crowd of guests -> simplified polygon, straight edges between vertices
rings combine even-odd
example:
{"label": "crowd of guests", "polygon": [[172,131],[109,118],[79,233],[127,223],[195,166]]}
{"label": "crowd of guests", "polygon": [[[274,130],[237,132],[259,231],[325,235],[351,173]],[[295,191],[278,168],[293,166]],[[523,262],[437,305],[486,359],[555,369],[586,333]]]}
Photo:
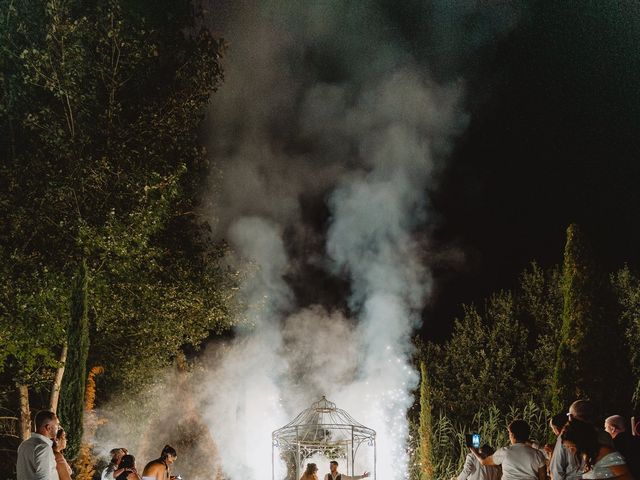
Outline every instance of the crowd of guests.
{"label": "crowd of guests", "polygon": [[[16,468],[17,474],[17,480],[71,480],[73,472],[64,456],[64,452],[67,442],[66,432],[60,426],[56,414],[50,411],[39,411],[34,418],[35,430],[28,439],[24,440],[18,448]],[[135,457],[124,448],[118,448],[111,450],[111,460],[108,466],[102,471],[101,480],[181,480],[179,476],[171,475],[171,465],[177,460],[177,451],[169,445],[165,445],[159,458],[147,463],[141,473],[137,470]]]}
{"label": "crowd of guests", "polygon": [[[556,438],[555,444],[541,447],[530,440],[530,426],[523,420],[514,420],[507,426],[510,444],[495,451],[488,444],[478,448],[471,448],[457,480],[606,480],[610,479],[627,480],[640,480],[640,436],[636,436],[622,416],[616,415],[606,418],[603,430],[596,425],[596,415],[592,404],[587,400],[578,400],[571,405],[567,414],[558,414],[550,419],[549,425]],[[55,412],[41,411],[34,417],[35,432],[19,445],[17,459],[17,480],[71,480],[73,472],[63,454],[67,443],[66,432],[61,428]],[[101,480],[181,480],[171,474],[171,467],[177,458],[177,451],[167,444],[162,450],[160,457],[146,464],[141,473],[137,470],[135,457],[124,448],[111,449],[111,461],[102,473]],[[324,476],[324,480],[359,480],[369,476],[368,471],[359,476],[344,475],[338,472],[338,462],[334,460],[329,463],[329,472]],[[300,480],[318,480],[316,463],[309,463]]]}
{"label": "crowd of guests", "polygon": [[487,444],[480,448],[470,448],[462,472],[458,475],[457,480],[550,480],[603,480],[607,479],[630,480],[640,480],[640,436],[636,436],[628,429],[626,420],[620,414],[606,418],[603,430],[596,425],[596,416],[592,403],[587,400],[578,400],[571,405],[568,414],[558,414],[550,419],[549,424],[553,434],[557,437],[555,443],[541,448],[530,440],[530,426],[523,420],[515,420],[508,425],[510,445],[494,451]]}
{"label": "crowd of guests", "polygon": [[101,476],[101,480],[173,480],[180,479],[180,477],[171,475],[170,469],[177,458],[177,453],[175,449],[169,445],[165,445],[161,452],[160,457],[146,464],[141,474],[137,471],[135,457],[129,454],[127,448],[115,448],[110,451],[111,457],[111,461],[103,471]]}

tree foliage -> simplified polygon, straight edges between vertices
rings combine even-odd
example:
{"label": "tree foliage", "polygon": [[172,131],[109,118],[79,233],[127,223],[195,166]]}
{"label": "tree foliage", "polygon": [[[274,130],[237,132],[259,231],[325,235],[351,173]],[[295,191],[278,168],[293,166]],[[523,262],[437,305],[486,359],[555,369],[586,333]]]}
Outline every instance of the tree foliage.
{"label": "tree foliage", "polygon": [[463,306],[463,319],[456,320],[451,338],[442,345],[429,344],[423,349],[429,370],[431,404],[421,407],[431,410],[433,420],[431,445],[435,459],[434,478],[448,478],[459,470],[464,459],[463,432],[479,431],[494,448],[507,444],[505,421],[518,417],[529,419],[533,426],[533,437],[540,442],[547,438],[546,425],[551,412],[564,411],[576,398],[589,398],[594,402],[597,414],[602,417],[614,414],[631,415],[638,406],[640,387],[640,279],[628,266],[607,277],[597,269],[595,257],[576,225],[569,226],[563,265],[544,269],[534,262],[522,274],[515,289],[490,295],[481,310],[474,306]]}
{"label": "tree foliage", "polygon": [[66,455],[72,459],[76,458],[83,435],[83,419],[85,388],[87,373],[87,362],[89,346],[88,310],[87,295],[88,282],[86,265],[83,261],[73,282],[71,298],[71,312],[68,330],[68,351],[67,362],[60,392],[60,407],[58,411],[58,415],[67,433],[68,439]]}
{"label": "tree foliage", "polygon": [[503,411],[513,404],[521,404],[528,395],[527,373],[530,369],[528,330],[518,318],[519,311],[512,293],[501,292],[489,298],[482,313],[472,306],[465,306],[463,320],[456,320],[451,339],[442,347],[432,345],[431,362],[434,377],[434,404],[436,409],[461,420],[469,420],[477,410],[495,404]]}
{"label": "tree foliage", "polygon": [[133,2],[122,0],[91,2],[56,0],[29,2],[0,0],[0,131],[7,141],[0,143],[0,218],[5,228],[0,228],[0,332],[0,364],[13,379],[49,378],[61,344],[67,339],[73,275],[86,260],[89,329],[92,346],[88,363],[106,365],[102,387],[108,394],[150,379],[155,368],[168,364],[182,348],[195,348],[204,338],[228,326],[236,275],[221,266],[224,246],[212,243],[206,224],[197,214],[198,197],[210,165],[197,133],[210,97],[223,79],[219,60],[225,45],[199,24],[199,15],[188,1]]}
{"label": "tree foliage", "polygon": [[614,305],[612,289],[605,276],[598,271],[592,251],[577,225],[573,224],[568,227],[563,263],[562,284],[563,301],[562,324],[553,377],[553,411],[561,411],[577,398],[590,398],[599,412],[618,411],[628,406],[629,396],[628,381],[629,361],[624,342],[618,341],[622,336],[620,331],[619,312]]}
{"label": "tree foliage", "polygon": [[[633,409],[636,413],[640,407],[640,279],[637,274],[633,273],[627,265],[611,276],[611,281],[621,308],[620,320],[621,326],[624,332],[624,343],[629,354],[629,359],[632,376],[632,384],[633,392],[632,397]],[[618,348],[622,347],[622,342],[618,342]]]}
{"label": "tree foliage", "polygon": [[432,433],[433,429],[432,420],[431,393],[431,389],[426,365],[423,360],[420,364],[421,381],[420,386],[420,415],[419,430],[420,452],[419,456],[420,462],[420,478],[427,480],[432,479],[434,474],[434,467],[433,444]]}
{"label": "tree foliage", "polygon": [[553,382],[553,400],[552,405],[555,412],[566,408],[575,398],[582,398],[588,395],[587,374],[584,363],[586,359],[587,346],[586,341],[592,333],[595,310],[593,304],[593,270],[590,255],[581,233],[577,225],[572,224],[568,228],[564,255],[562,287],[564,300],[562,316],[562,323],[560,340],[556,355]]}

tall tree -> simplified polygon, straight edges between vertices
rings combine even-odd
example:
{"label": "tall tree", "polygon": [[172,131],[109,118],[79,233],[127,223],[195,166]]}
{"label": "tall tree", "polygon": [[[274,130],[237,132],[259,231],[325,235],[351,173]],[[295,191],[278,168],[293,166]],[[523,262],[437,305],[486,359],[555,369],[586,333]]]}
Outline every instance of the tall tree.
{"label": "tall tree", "polygon": [[84,401],[89,345],[88,306],[87,292],[88,286],[88,278],[86,265],[83,261],[73,283],[71,299],[70,319],[68,329],[68,363],[66,367],[61,389],[59,416],[67,432],[68,443],[67,448],[67,454],[71,459],[75,459],[78,453],[83,436],[83,423]]}
{"label": "tall tree", "polygon": [[586,375],[582,361],[585,355],[585,340],[588,336],[593,322],[593,310],[591,289],[592,281],[591,254],[585,244],[584,239],[579,228],[576,224],[572,224],[568,227],[564,253],[562,282],[563,304],[561,334],[556,356],[553,381],[552,400],[553,411],[560,411],[566,408],[573,400],[587,395]]}
{"label": "tall tree", "polygon": [[[617,299],[621,307],[621,311],[620,318],[629,360],[629,369],[631,370],[632,388],[631,410],[636,413],[640,410],[640,279],[632,272],[628,266],[626,266],[611,276],[611,280],[616,292]],[[622,342],[618,341],[620,348]]]}
{"label": "tall tree", "polygon": [[[197,346],[204,337],[226,325],[233,275],[220,266],[221,248],[212,244],[195,208],[197,194],[208,168],[206,154],[197,135],[209,98],[223,79],[219,60],[224,46],[207,29],[200,29],[189,0],[163,1],[160,9],[152,2],[105,1],[96,3],[76,1],[19,2],[0,0],[0,10],[5,14],[0,25],[0,132],[7,141],[1,142],[0,209],[0,269],[0,324],[20,327],[0,336],[0,359],[20,384],[37,385],[41,377],[50,383],[65,339],[72,279],[84,259],[87,263],[90,329],[96,349],[92,360],[127,360],[121,371],[129,371],[135,356],[153,367],[167,364],[183,346]],[[131,355],[132,347],[144,346],[146,356]],[[116,374],[104,377],[116,382]]]}
{"label": "tall tree", "polygon": [[501,292],[492,296],[486,301],[485,308],[481,311],[474,307],[465,307],[463,320],[456,320],[451,339],[441,348],[432,348],[433,358],[430,363],[433,373],[433,399],[436,410],[464,421],[470,421],[477,410],[494,405],[498,406],[501,412],[506,412],[511,405],[522,405],[530,395],[526,382],[530,371],[529,340],[528,330],[519,319],[519,307],[513,294],[509,292]]}
{"label": "tall tree", "polygon": [[564,255],[561,286],[563,298],[562,324],[553,377],[552,404],[554,411],[561,411],[577,398],[590,398],[600,413],[610,412],[627,406],[629,401],[627,393],[628,363],[618,321],[618,312],[613,308],[611,287],[596,267],[592,251],[578,225],[572,223],[568,228]]}
{"label": "tall tree", "polygon": [[530,327],[530,346],[531,368],[526,381],[530,391],[537,404],[550,407],[554,368],[561,330],[563,302],[561,283],[562,276],[559,267],[553,267],[546,270],[540,267],[536,262],[532,262],[531,266],[523,272],[520,278],[520,288],[517,296],[523,316],[523,322]]}
{"label": "tall tree", "polygon": [[421,380],[420,389],[420,423],[419,421],[420,453],[419,457],[420,463],[421,479],[426,480],[432,480],[434,475],[433,456],[432,419],[431,394],[431,389],[426,365],[425,361],[420,361]]}

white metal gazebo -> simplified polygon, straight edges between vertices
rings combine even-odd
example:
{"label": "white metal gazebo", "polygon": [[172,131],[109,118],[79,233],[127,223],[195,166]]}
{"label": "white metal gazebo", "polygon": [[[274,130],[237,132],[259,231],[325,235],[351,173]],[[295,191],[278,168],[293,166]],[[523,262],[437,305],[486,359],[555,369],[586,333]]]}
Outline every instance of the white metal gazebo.
{"label": "white metal gazebo", "polygon": [[272,480],[283,480],[275,478],[276,453],[284,461],[287,466],[286,480],[297,480],[303,472],[305,460],[317,454],[329,459],[345,459],[346,475],[354,475],[354,464],[361,447],[372,448],[373,452],[372,478],[376,479],[376,456],[375,431],[359,423],[344,410],[337,408],[335,404],[329,401],[323,396],[321,400],[312,404],[309,408],[303,411],[289,423],[272,433]]}

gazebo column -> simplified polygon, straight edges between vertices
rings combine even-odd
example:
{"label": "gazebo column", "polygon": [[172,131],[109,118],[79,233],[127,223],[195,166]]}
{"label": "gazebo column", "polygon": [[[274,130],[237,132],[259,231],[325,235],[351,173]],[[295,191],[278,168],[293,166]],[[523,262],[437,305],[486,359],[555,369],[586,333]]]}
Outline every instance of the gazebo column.
{"label": "gazebo column", "polygon": [[296,479],[300,478],[301,476],[300,461],[301,461],[300,454],[300,448],[299,435],[298,428],[297,426],[295,427],[296,433],[296,450],[297,448],[296,455]]}
{"label": "gazebo column", "polygon": [[[354,428],[355,427],[351,426],[351,449],[350,447],[351,455],[351,476],[355,475],[355,459],[354,444],[355,446],[354,437]],[[347,455],[348,457],[349,453],[347,450]]]}

